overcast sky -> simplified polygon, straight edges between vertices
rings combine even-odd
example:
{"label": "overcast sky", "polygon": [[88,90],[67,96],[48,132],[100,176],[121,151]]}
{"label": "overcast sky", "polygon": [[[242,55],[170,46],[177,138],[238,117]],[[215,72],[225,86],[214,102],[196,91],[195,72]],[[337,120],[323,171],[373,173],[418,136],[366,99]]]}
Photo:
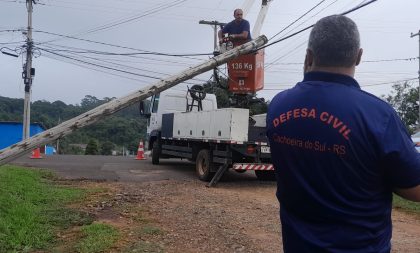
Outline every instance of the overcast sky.
{"label": "overcast sky", "polygon": [[[206,60],[211,56],[176,57],[132,54],[146,51],[173,54],[200,54],[213,52],[213,30],[210,26],[198,24],[200,20],[228,22],[233,19],[233,9],[243,7],[245,0],[88,0],[41,0],[34,6],[33,19],[33,38],[36,48],[33,63],[36,73],[32,88],[32,100],[62,101],[68,104],[78,104],[86,94],[98,97],[120,97],[155,82],[159,78],[174,74]],[[419,37],[410,38],[411,33],[418,33],[420,29],[420,0],[379,0],[348,15],[358,24],[364,51],[361,65],[357,69],[356,77],[363,89],[377,96],[388,94],[393,83],[410,79],[414,86],[418,85],[418,73]],[[273,41],[313,24],[320,18],[328,15],[341,13],[367,1],[359,0],[327,0],[323,1],[295,0],[273,0],[261,32]],[[265,89],[257,95],[270,99],[279,91],[292,86],[302,79],[303,62],[309,30],[298,35],[266,48]],[[27,26],[27,12],[24,0],[0,0],[0,47],[2,51],[20,53],[26,37],[21,33]],[[0,96],[19,98],[24,98],[24,85],[21,77],[23,57],[15,58],[0,53]],[[261,2],[256,0],[246,17],[253,27]],[[276,37],[271,38],[320,2],[319,6]],[[206,82],[212,75],[206,72],[185,85]],[[109,53],[130,55],[110,55]],[[72,39],[62,35],[77,38]]]}

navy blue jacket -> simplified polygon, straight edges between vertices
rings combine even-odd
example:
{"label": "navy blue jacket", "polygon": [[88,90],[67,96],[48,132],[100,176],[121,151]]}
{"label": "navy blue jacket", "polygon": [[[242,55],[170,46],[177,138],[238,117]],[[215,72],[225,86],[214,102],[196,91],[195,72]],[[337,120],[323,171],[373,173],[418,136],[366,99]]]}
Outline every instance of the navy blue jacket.
{"label": "navy blue jacket", "polygon": [[350,76],[321,72],[310,72],[305,75],[304,80],[292,88],[276,95],[270,104],[267,116],[267,132],[270,142],[272,157],[278,183],[277,196],[280,203],[280,212],[284,248],[284,252],[364,252],[389,252],[392,229],[391,218],[393,188],[409,188],[420,184],[420,155],[415,149],[407,130],[394,110],[387,103],[368,93],[361,90],[357,82]]}

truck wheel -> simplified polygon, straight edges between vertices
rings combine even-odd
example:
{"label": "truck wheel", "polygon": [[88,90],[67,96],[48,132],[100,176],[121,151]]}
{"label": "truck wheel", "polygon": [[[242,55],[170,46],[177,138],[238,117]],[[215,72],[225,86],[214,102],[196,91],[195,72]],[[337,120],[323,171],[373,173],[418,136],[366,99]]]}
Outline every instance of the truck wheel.
{"label": "truck wheel", "polygon": [[153,143],[152,152],[152,164],[156,165],[159,164],[159,158],[161,151],[159,146],[159,142],[158,141],[154,141]]}
{"label": "truck wheel", "polygon": [[205,181],[210,181],[212,178],[214,173],[210,171],[213,165],[213,164],[210,157],[210,151],[206,149],[202,149],[198,154],[196,160],[196,171],[200,180]]}
{"label": "truck wheel", "polygon": [[274,181],[276,180],[275,176],[275,172],[273,170],[269,171],[257,170],[255,170],[255,174],[259,180],[264,181]]}

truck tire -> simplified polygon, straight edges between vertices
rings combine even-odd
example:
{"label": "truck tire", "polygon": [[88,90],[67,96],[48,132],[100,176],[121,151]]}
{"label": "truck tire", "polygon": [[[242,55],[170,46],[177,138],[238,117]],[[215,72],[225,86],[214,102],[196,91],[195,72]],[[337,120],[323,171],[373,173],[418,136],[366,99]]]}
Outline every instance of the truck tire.
{"label": "truck tire", "polygon": [[265,171],[263,170],[255,170],[255,174],[259,180],[264,181],[276,181],[275,174],[274,170]]}
{"label": "truck tire", "polygon": [[159,146],[160,146],[158,141],[154,141],[153,143],[152,150],[152,164],[157,165],[159,164],[159,155],[160,157],[161,150]]}
{"label": "truck tire", "polygon": [[200,180],[204,181],[208,181],[207,182],[211,180],[214,174],[215,173],[210,171],[213,165],[210,155],[210,151],[206,149],[202,149],[198,154],[196,160],[196,172]]}

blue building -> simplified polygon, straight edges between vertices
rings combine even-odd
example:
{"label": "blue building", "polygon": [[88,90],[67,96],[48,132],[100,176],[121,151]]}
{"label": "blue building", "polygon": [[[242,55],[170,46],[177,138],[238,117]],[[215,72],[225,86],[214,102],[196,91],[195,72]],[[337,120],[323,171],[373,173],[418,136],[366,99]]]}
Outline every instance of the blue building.
{"label": "blue building", "polygon": [[[20,122],[0,122],[0,149],[2,149],[21,141],[23,132],[23,124]],[[30,123],[30,136],[33,136],[44,131],[45,131],[45,127],[39,123]],[[44,146],[46,147],[41,147],[41,153],[47,153],[45,154],[53,153],[53,148],[48,146]]]}

